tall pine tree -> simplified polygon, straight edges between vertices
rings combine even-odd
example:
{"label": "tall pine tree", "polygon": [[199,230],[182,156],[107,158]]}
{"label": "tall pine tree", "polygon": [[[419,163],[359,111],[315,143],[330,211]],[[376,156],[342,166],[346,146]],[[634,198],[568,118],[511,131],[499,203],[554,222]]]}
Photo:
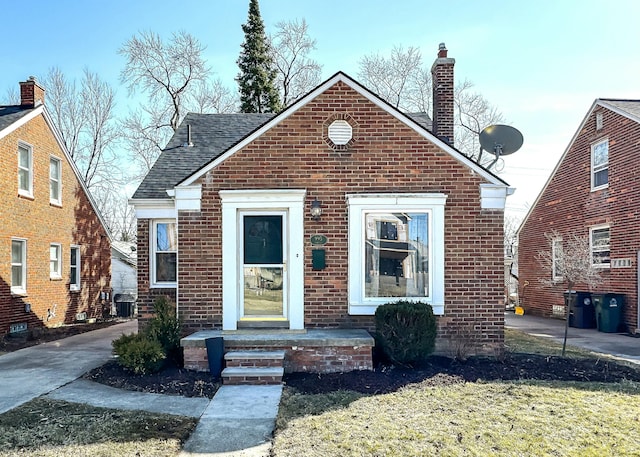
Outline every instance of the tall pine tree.
{"label": "tall pine tree", "polygon": [[258,0],[250,0],[247,24],[241,25],[245,36],[240,55],[237,61],[240,71],[236,79],[239,85],[241,100],[241,111],[248,113],[261,113],[276,112],[280,110],[281,106],[278,92],[276,88],[276,78],[277,74],[270,50],[270,46],[266,36],[263,22],[260,15]]}

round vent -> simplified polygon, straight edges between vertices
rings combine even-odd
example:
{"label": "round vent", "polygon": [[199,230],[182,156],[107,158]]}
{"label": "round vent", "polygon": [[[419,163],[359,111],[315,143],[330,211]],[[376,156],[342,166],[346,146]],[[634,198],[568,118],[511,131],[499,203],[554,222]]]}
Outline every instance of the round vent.
{"label": "round vent", "polygon": [[328,136],[331,141],[336,145],[346,145],[352,138],[352,127],[347,121],[343,120],[336,120],[332,122],[328,128]]}

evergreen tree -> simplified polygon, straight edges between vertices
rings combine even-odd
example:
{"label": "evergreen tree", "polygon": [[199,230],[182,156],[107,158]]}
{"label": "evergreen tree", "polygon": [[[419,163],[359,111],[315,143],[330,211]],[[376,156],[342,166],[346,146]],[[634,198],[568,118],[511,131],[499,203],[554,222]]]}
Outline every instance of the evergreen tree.
{"label": "evergreen tree", "polygon": [[258,0],[250,0],[247,24],[241,25],[246,38],[241,46],[242,50],[237,61],[240,71],[236,79],[239,85],[241,101],[240,111],[250,113],[259,113],[276,112],[280,110],[281,106],[276,86],[276,80],[277,74],[262,20],[259,12]]}

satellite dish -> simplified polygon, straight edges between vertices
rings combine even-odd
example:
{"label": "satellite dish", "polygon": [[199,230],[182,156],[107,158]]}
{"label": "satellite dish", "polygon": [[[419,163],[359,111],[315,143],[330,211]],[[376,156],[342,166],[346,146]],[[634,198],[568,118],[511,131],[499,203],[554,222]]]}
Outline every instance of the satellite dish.
{"label": "satellite dish", "polygon": [[479,140],[481,147],[480,154],[478,160],[479,163],[482,155],[482,149],[496,156],[496,159],[488,166],[489,170],[499,160],[501,156],[508,155],[513,153],[520,149],[523,143],[523,135],[516,128],[506,125],[497,124],[486,127],[479,135]]}
{"label": "satellite dish", "polygon": [[479,141],[483,149],[492,154],[499,156],[511,154],[519,150],[523,143],[523,135],[516,128],[506,125],[492,125],[485,128],[479,135]]}

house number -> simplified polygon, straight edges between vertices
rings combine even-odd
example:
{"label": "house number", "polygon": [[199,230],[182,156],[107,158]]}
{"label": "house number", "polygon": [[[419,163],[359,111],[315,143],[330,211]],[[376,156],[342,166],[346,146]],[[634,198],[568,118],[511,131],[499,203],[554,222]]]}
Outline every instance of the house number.
{"label": "house number", "polygon": [[310,240],[312,245],[322,245],[326,244],[328,240],[326,236],[322,235],[311,235]]}

